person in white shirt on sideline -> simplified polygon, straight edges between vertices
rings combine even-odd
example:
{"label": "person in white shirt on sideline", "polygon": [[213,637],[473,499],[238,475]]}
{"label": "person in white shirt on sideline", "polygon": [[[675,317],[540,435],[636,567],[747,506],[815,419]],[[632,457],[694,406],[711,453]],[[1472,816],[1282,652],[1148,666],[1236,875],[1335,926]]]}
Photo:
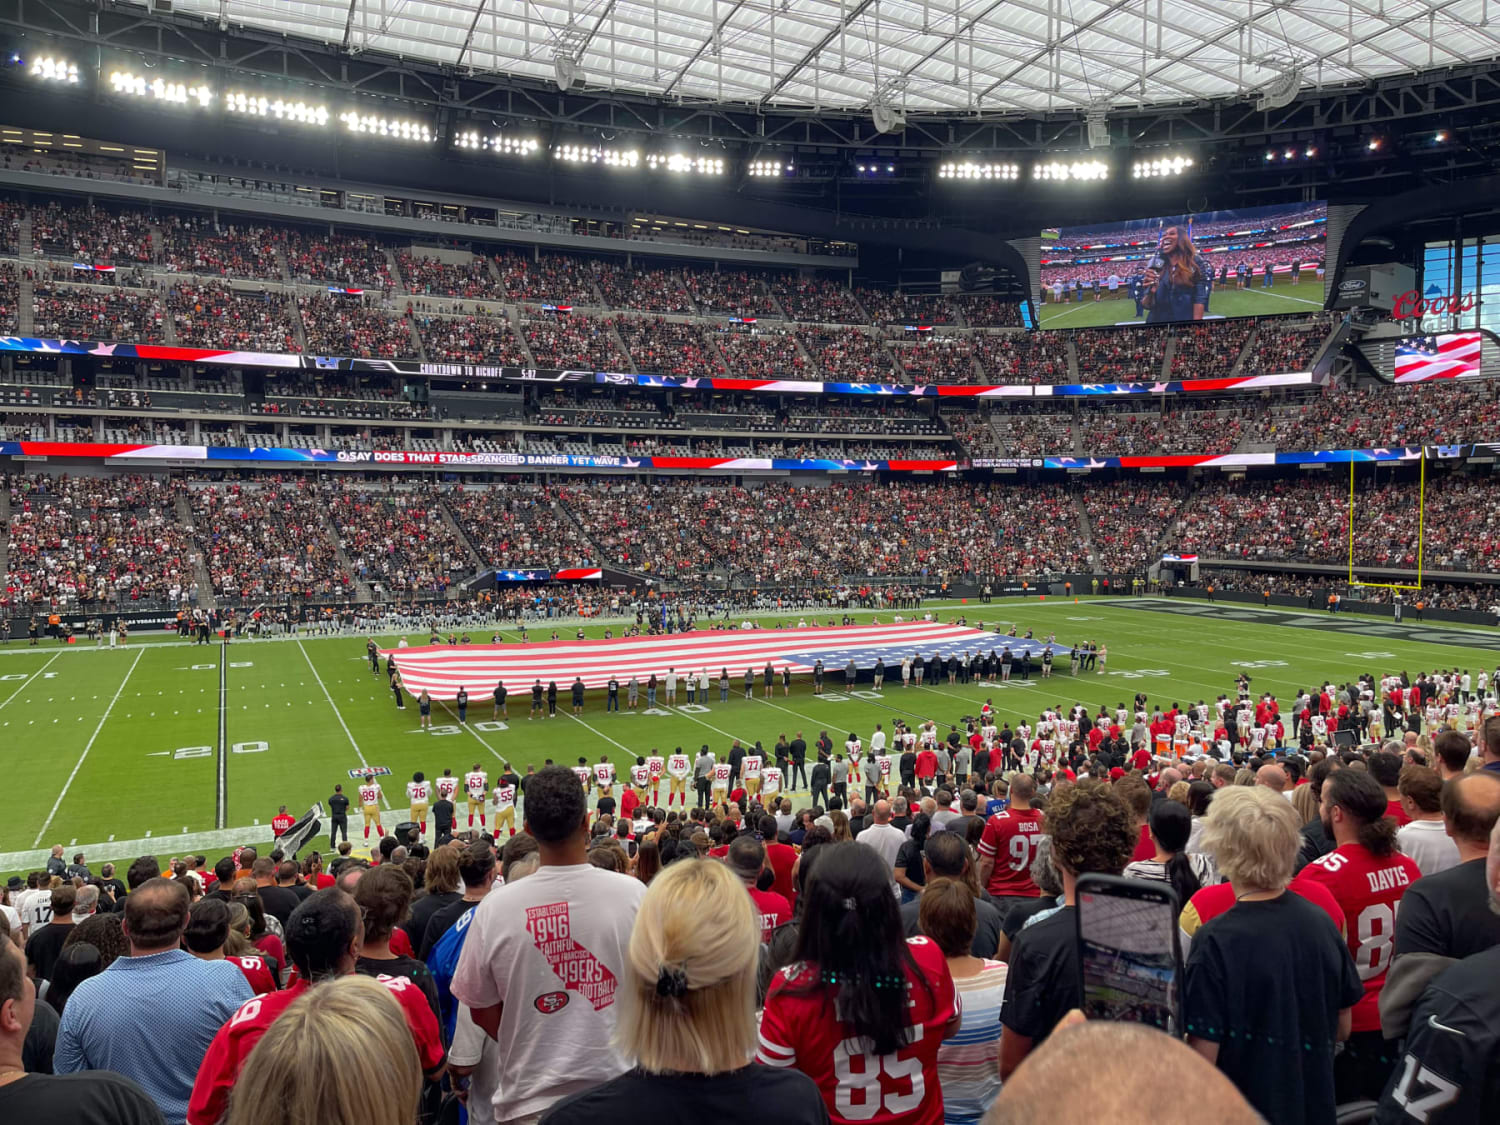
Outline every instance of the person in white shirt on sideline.
{"label": "person in white shirt on sideline", "polygon": [[1398,786],[1401,806],[1411,820],[1397,831],[1396,839],[1399,849],[1416,862],[1424,877],[1446,870],[1460,862],[1458,846],[1448,834],[1441,807],[1441,796],[1444,783],[1435,769],[1419,766],[1408,766],[1402,772]]}
{"label": "person in white shirt on sideline", "polygon": [[586,794],[570,770],[552,765],[528,778],[524,828],[539,844],[540,866],[532,876],[494,891],[476,908],[452,986],[455,997],[470,1008],[474,1020],[498,1044],[501,1063],[494,1109],[495,1121],[529,1125],[559,1099],[617,1077],[629,1068],[613,1041],[618,988],[625,975],[630,934],[645,885],[630,877],[595,867],[588,862],[589,825]]}

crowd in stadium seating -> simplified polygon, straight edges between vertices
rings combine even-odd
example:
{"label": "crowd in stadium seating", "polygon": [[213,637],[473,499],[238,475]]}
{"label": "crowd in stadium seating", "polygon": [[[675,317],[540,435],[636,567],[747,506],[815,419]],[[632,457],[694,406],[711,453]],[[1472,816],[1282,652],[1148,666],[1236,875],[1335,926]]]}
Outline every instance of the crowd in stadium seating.
{"label": "crowd in stadium seating", "polygon": [[464,316],[417,316],[416,323],[427,359],[480,364],[530,366],[530,361],[505,316],[487,312],[477,305],[473,314]]}
{"label": "crowd in stadium seating", "polygon": [[[1347,573],[1312,574],[1204,566],[1200,571],[1198,586],[1213,586],[1216,592],[1233,591],[1261,596],[1268,592],[1273,595],[1306,599],[1306,609],[1326,609],[1328,593],[1337,592],[1341,598],[1390,606],[1398,591],[1385,586],[1349,585]],[[1420,590],[1399,590],[1405,612],[1416,618],[1418,602],[1428,608],[1491,613],[1500,603],[1500,587],[1488,585],[1460,585],[1444,582],[1425,582]]]}
{"label": "crowd in stadium seating", "polygon": [[484,565],[503,569],[532,568],[567,568],[597,563],[594,549],[577,525],[561,510],[556,489],[525,485],[496,487],[461,488],[446,492],[441,499]]}
{"label": "crowd in stadium seating", "polygon": [[1171,413],[1134,414],[1088,411],[1079,414],[1077,421],[1082,453],[1095,456],[1137,456],[1184,453],[1223,454],[1233,451],[1242,438],[1244,427],[1237,412],[1184,409]]}
{"label": "crowd in stadium seating", "polygon": [[868,318],[861,313],[847,290],[833,282],[822,278],[801,276],[796,277],[777,275],[771,280],[771,291],[789,319],[820,324],[859,324],[868,322]]}
{"label": "crowd in stadium seating", "polygon": [[181,279],[167,291],[166,300],[179,345],[277,353],[297,353],[302,350],[291,318],[292,310],[287,295],[281,291],[237,289],[221,282],[192,283]]}
{"label": "crowd in stadium seating", "polygon": [[1179,509],[1183,498],[1176,487],[1151,478],[1133,478],[1091,486],[1077,492],[1089,519],[1096,562],[1102,571],[1139,573],[1161,558],[1157,546]]}
{"label": "crowd in stadium seating", "polygon": [[442,595],[455,576],[472,573],[473,562],[461,540],[443,518],[437,494],[427,488],[386,492],[348,486],[323,492],[325,507],[336,528],[344,551],[359,578],[379,588],[388,596]]}
{"label": "crowd in stadium seating", "polygon": [[1061,333],[995,333],[984,332],[973,335],[974,350],[983,370],[982,376],[972,375],[967,381],[1001,384],[1037,384],[1070,382],[1068,337]]}
{"label": "crowd in stadium seating", "polygon": [[403,249],[397,253],[398,270],[407,291],[415,296],[438,296],[476,300],[503,300],[504,294],[501,285],[492,272],[485,256],[476,254],[465,264],[451,263],[438,258]]}
{"label": "crowd in stadium seating", "polygon": [[309,352],[319,355],[364,355],[381,358],[413,357],[417,354],[411,319],[365,301],[363,297],[329,293],[315,293],[297,297]]}
{"label": "crowd in stadium seating", "polygon": [[525,301],[544,304],[596,306],[600,304],[592,279],[601,263],[569,255],[546,253],[537,256],[509,250],[496,256],[506,295],[511,301]]}
{"label": "crowd in stadium seating", "polygon": [[54,201],[31,209],[31,216],[34,251],[37,255],[68,258],[75,262],[105,266],[152,262],[154,258],[149,219],[143,212]]}
{"label": "crowd in stadium seating", "polygon": [[1022,326],[1020,302],[985,294],[959,294],[952,298],[953,303],[961,312],[965,321],[971,328],[1009,328]]}
{"label": "crowd in stadium seating", "polygon": [[57,285],[47,282],[36,282],[33,293],[33,327],[39,335],[69,339],[165,341],[161,305],[156,295],[148,291]]}
{"label": "crowd in stadium seating", "polygon": [[671,269],[657,269],[627,268],[623,266],[605,266],[596,273],[599,291],[610,307],[666,314],[690,315],[695,312],[694,304],[676,271]]}
{"label": "crowd in stadium seating", "polygon": [[0,334],[14,335],[19,331],[19,286],[16,270],[10,262],[0,262]]}
{"label": "crowd in stadium seating", "polygon": [[1261,414],[1255,423],[1258,432],[1281,449],[1308,450],[1338,448],[1362,449],[1424,444],[1451,444],[1488,441],[1500,428],[1500,397],[1492,380],[1449,382],[1350,390],[1332,383],[1318,399],[1299,408],[1277,409]]}
{"label": "crowd in stadium seating", "polygon": [[1154,327],[1128,327],[1096,332],[1075,332],[1072,337],[1080,372],[1089,372],[1089,382],[1113,382],[1138,380],[1153,381],[1161,378],[1164,355],[1168,335],[1166,329]]}
{"label": "crowd in stadium seating", "polygon": [[143,476],[59,477],[16,476],[9,480],[10,519],[5,597],[16,605],[92,605],[106,601],[120,603],[181,603],[195,586],[191,540],[175,515],[173,487],[166,482]]}
{"label": "crowd in stadium seating", "polygon": [[284,275],[277,251],[280,233],[272,228],[221,221],[217,224],[207,216],[173,214],[158,219],[163,240],[162,261],[170,269],[181,272],[254,279],[281,280]]}
{"label": "crowd in stadium seating", "polygon": [[298,281],[325,283],[339,287],[389,289],[394,285],[385,251],[382,245],[371,237],[342,233],[313,232],[294,228],[288,231],[285,244],[288,264],[292,278]]}
{"label": "crowd in stadium seating", "polygon": [[869,315],[873,324],[899,327],[916,326],[949,325],[957,322],[954,307],[947,297],[934,294],[918,294],[900,290],[884,290],[862,287],[854,290],[853,295],[860,305]]}
{"label": "crowd in stadium seating", "polygon": [[716,332],[711,338],[725,358],[732,374],[749,378],[810,378],[814,376],[800,350],[793,334],[786,330],[761,324],[755,332],[727,331]]}
{"label": "crowd in stadium seating", "polygon": [[538,367],[604,371],[620,371],[626,369],[627,362],[619,347],[609,319],[579,313],[556,314],[528,306],[522,310],[520,332]]}
{"label": "crowd in stadium seating", "polygon": [[313,481],[271,479],[249,483],[186,488],[196,539],[216,595],[257,601],[292,596],[314,599],[341,599],[352,594],[352,579],[340,563],[333,541],[320,530],[325,527],[321,491]]}
{"label": "crowd in stadium seating", "polygon": [[723,271],[689,270],[684,272],[688,288],[701,315],[716,317],[748,317],[759,318],[777,316],[776,306],[766,291],[764,278],[744,271]]}
{"label": "crowd in stadium seating", "polygon": [[905,376],[905,382],[917,385],[970,382],[975,379],[975,355],[974,338],[966,335],[933,335],[922,339],[899,339],[886,341],[887,351],[896,358]]}
{"label": "crowd in stadium seating", "polygon": [[875,382],[891,382],[895,376],[893,362],[880,339],[859,328],[829,324],[821,325],[804,324],[796,330],[796,337],[823,379],[858,383]]}
{"label": "crowd in stadium seating", "polygon": [[1239,375],[1250,376],[1309,370],[1316,355],[1327,336],[1327,325],[1322,321],[1296,326],[1281,325],[1265,320],[1260,320],[1250,351],[1246,353]]}
{"label": "crowd in stadium seating", "polygon": [[1246,318],[1228,319],[1176,325],[1173,331],[1174,339],[1170,379],[1220,378],[1229,376],[1257,321]]}
{"label": "crowd in stadium seating", "polygon": [[660,317],[636,317],[616,316],[614,323],[637,371],[685,376],[725,374],[725,365],[705,343],[701,326],[697,323],[670,321]]}

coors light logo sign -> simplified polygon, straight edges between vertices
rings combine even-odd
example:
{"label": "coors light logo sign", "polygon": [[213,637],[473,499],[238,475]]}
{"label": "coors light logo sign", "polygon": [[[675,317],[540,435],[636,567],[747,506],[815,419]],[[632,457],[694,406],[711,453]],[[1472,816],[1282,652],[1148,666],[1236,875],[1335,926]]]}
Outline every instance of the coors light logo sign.
{"label": "coors light logo sign", "polygon": [[1476,307],[1476,299],[1473,291],[1461,294],[1444,294],[1440,288],[1434,284],[1421,293],[1414,289],[1401,293],[1395,298],[1392,309],[1392,318],[1398,320],[1418,318],[1426,316],[1454,316],[1471,311]]}

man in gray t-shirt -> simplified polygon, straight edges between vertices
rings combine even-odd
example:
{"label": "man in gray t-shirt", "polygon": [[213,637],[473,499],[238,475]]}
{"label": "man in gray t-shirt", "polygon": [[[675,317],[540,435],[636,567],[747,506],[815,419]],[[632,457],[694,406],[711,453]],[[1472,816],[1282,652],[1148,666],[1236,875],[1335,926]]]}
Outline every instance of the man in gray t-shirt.
{"label": "man in gray t-shirt", "polygon": [[847,809],[848,803],[847,785],[849,777],[849,764],[842,755],[837,755],[831,765],[831,780],[833,795],[838,798]]}
{"label": "man in gray t-shirt", "polygon": [[862,763],[862,771],[864,783],[864,792],[866,803],[874,801],[879,792],[880,780],[879,764],[872,754],[866,757]]}

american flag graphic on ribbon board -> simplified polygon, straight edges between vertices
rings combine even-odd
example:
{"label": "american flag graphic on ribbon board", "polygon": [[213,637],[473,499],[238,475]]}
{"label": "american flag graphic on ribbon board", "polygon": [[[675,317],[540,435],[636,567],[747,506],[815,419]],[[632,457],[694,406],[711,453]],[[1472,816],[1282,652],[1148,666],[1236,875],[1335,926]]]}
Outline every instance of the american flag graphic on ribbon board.
{"label": "american flag graphic on ribbon board", "polygon": [[[752,668],[758,686],[767,662],[777,675],[784,668],[807,674],[820,659],[832,680],[853,660],[858,669],[867,671],[883,658],[889,679],[898,681],[901,659],[919,655],[930,663],[934,656],[1000,653],[1008,646],[1016,659],[1028,650],[1037,665],[1046,643],[964,626],[926,621],[874,625],[812,626],[799,628],[700,630],[656,636],[463,646],[435,645],[382,650],[382,654],[393,657],[407,691],[414,694],[426,689],[433,698],[452,699],[463,686],[476,698],[492,691],[497,681],[503,680],[509,693],[519,696],[536,680],[557,682],[560,691],[566,691],[578,676],[589,689],[604,687],[613,676],[625,687],[634,675],[643,689],[652,673],[664,678],[670,668],[680,677],[706,671],[716,687],[721,669],[727,669],[732,684],[742,688],[744,672]],[[1068,651],[1067,646],[1053,644],[1054,655]]]}
{"label": "american flag graphic on ribbon board", "polygon": [[1478,331],[1404,338],[1396,343],[1394,375],[1396,383],[1411,383],[1441,379],[1475,377],[1481,375],[1482,355],[1482,336]]}

